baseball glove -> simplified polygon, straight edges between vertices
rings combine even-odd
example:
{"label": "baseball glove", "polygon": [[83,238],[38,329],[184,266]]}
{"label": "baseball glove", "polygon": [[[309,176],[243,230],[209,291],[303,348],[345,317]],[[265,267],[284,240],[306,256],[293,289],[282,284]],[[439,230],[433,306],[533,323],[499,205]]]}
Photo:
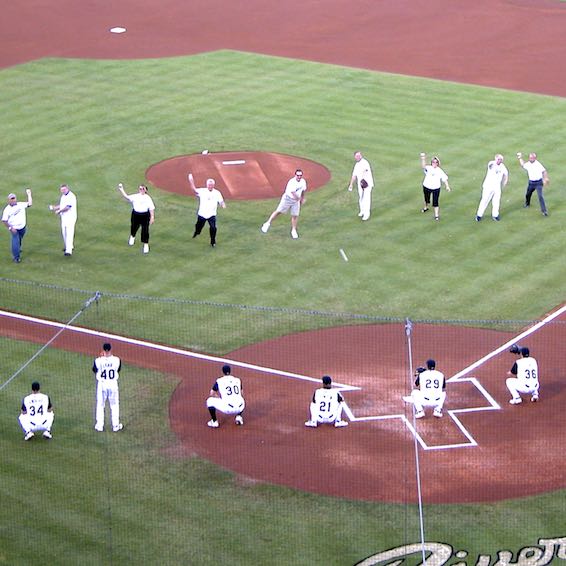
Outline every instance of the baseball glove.
{"label": "baseball glove", "polygon": [[520,353],[521,347],[517,344],[513,344],[510,349],[509,351],[510,353],[518,355]]}
{"label": "baseball glove", "polygon": [[425,371],[426,371],[426,368],[421,366],[419,367],[417,367],[415,371],[415,377],[416,377]]}
{"label": "baseball glove", "polygon": [[368,187],[368,182],[364,179],[363,178],[360,182],[360,185],[362,189],[364,189]]}

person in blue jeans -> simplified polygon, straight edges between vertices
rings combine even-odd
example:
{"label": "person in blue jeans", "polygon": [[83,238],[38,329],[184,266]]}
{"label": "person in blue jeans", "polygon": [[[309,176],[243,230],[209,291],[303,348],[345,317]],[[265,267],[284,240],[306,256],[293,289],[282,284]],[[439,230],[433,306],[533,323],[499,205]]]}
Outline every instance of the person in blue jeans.
{"label": "person in blue jeans", "polygon": [[2,217],[2,221],[11,234],[11,249],[14,263],[20,263],[21,259],[21,248],[22,240],[26,232],[26,209],[32,206],[33,202],[31,189],[26,188],[27,202],[18,202],[15,194],[11,192],[8,196],[8,203],[3,212]]}

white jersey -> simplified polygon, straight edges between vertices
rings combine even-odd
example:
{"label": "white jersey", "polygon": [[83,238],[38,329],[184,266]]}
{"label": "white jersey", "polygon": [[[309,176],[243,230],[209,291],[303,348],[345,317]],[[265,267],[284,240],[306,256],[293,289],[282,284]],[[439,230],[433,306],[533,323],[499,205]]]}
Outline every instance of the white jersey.
{"label": "white jersey", "polygon": [[343,397],[337,389],[319,388],[314,393],[312,402],[316,407],[316,413],[319,420],[334,420],[340,412],[340,405],[343,401]]}
{"label": "white jersey", "polygon": [[60,199],[59,206],[59,210],[63,211],[68,205],[69,209],[64,211],[60,214],[62,221],[75,222],[77,219],[77,200],[76,196],[73,192],[69,190],[66,194],[62,194]]}
{"label": "white jersey", "polygon": [[531,389],[538,389],[538,365],[536,359],[529,357],[518,359],[514,367],[517,372],[516,374],[520,384],[524,385]]}
{"label": "white jersey", "polygon": [[239,378],[231,375],[227,375],[217,379],[213,387],[214,391],[218,392],[222,400],[227,401],[235,405],[239,405],[243,399],[243,395],[241,381]]}
{"label": "white jersey", "polygon": [[30,417],[35,417],[40,418],[46,416],[49,409],[51,409],[51,403],[48,395],[41,393],[32,393],[24,398],[22,404],[22,411]]}
{"label": "white jersey", "polygon": [[374,182],[371,167],[369,163],[365,158],[361,158],[360,160],[355,163],[352,174],[352,177],[356,176],[358,187],[362,187],[360,184],[363,178],[368,184],[368,188],[373,188]]}
{"label": "white jersey", "polygon": [[424,401],[434,401],[440,399],[445,385],[445,378],[443,373],[437,370],[427,370],[419,374],[418,379],[418,386],[423,395]]}
{"label": "white jersey", "polygon": [[494,159],[488,163],[487,170],[485,178],[483,182],[482,188],[487,189],[501,189],[504,179],[508,179],[509,175],[508,171],[506,167],[502,161],[499,165]]}
{"label": "white jersey", "polygon": [[223,196],[219,190],[215,189],[210,190],[207,188],[199,188],[195,191],[199,199],[199,206],[197,214],[201,217],[207,219],[216,216],[218,205],[224,202]]}
{"label": "white jersey", "polygon": [[95,372],[97,381],[106,385],[117,384],[119,377],[119,372],[121,368],[121,361],[119,357],[113,355],[109,356],[100,356],[94,360],[93,368],[93,372]]}

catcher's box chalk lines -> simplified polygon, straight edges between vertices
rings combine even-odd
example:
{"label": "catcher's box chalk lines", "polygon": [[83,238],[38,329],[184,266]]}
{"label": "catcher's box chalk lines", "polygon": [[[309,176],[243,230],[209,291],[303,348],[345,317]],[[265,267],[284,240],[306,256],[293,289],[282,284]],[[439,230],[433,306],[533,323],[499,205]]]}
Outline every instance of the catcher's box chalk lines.
{"label": "catcher's box chalk lines", "polygon": [[[183,356],[215,362],[222,363],[228,363],[238,367],[255,370],[261,372],[320,384],[320,379],[295,373],[257,365],[235,360],[208,355],[140,340],[125,337],[109,333],[78,327],[63,324],[58,322],[46,320],[20,314],[7,312],[0,310],[0,316],[22,320],[56,328],[63,328],[67,331],[111,339],[125,343],[167,352]],[[336,387],[343,391],[349,391],[360,390],[360,387],[345,384],[335,383]]]}

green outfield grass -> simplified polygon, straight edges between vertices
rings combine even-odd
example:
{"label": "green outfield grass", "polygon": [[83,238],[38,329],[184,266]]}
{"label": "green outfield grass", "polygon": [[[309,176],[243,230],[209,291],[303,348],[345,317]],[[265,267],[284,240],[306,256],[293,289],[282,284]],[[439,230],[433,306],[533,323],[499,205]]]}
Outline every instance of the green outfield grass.
{"label": "green outfield grass", "polygon": [[[22,200],[26,185],[35,190],[21,265],[11,264],[7,232],[0,243],[1,276],[91,291],[423,319],[534,319],[563,301],[565,219],[562,121],[566,113],[566,100],[228,51],[190,57],[137,61],[41,60],[0,71],[1,163],[4,193],[15,191]],[[91,430],[94,395],[89,358],[48,350],[0,393],[2,431],[0,564],[259,564],[350,565],[375,552],[419,540],[418,511],[414,506],[370,504],[321,497],[272,486],[248,483],[198,458],[172,455],[175,442],[167,422],[168,401],[176,383],[173,377],[127,367],[124,372],[122,403],[128,426],[123,435],[98,436]],[[129,208],[114,188],[121,180],[132,192],[149,165],[172,156],[203,150],[266,150],[303,156],[324,163],[333,175],[329,185],[309,195],[299,223],[300,240],[290,240],[288,218],[279,218],[266,236],[258,229],[278,201],[231,202],[219,215],[219,247],[210,249],[206,236],[191,240],[196,201],[151,188],[157,208],[150,255],[128,247]],[[426,540],[446,541],[473,556],[529,547],[541,537],[563,536],[564,491],[545,496],[490,505],[425,506]],[[58,404],[54,442],[23,443],[16,419],[19,401],[37,377]],[[486,165],[496,152],[504,153],[511,178],[502,200],[502,222],[473,222]],[[420,151],[439,155],[454,191],[441,195],[441,222],[422,214]],[[46,211],[64,181],[79,195],[79,215],[75,253],[71,260],[62,256],[58,220]],[[551,215],[543,219],[534,200],[530,210],[521,208],[527,179],[513,155],[535,150],[548,169],[552,182],[545,194]],[[346,191],[356,148],[371,160],[377,181],[370,222],[359,222],[354,194]],[[25,285],[14,286],[5,307],[67,319],[81,306],[43,302],[42,297]],[[34,346],[2,339],[2,383],[38,349]],[[217,352],[247,343],[251,332],[234,329],[228,342],[213,336],[202,348]],[[165,343],[171,331],[154,304],[141,315]],[[117,311],[115,325],[135,335],[141,313]],[[347,264],[340,258],[340,247],[350,256]]]}

